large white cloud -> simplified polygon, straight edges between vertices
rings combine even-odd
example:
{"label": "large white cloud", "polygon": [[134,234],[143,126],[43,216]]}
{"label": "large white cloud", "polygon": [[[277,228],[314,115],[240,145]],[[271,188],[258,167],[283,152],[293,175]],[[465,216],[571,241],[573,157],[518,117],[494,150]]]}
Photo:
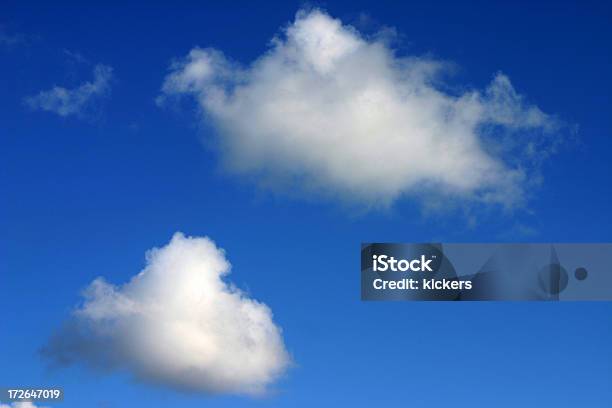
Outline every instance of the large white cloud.
{"label": "large white cloud", "polygon": [[527,105],[504,74],[498,74],[484,91],[467,91],[455,94],[443,90],[438,79],[446,64],[432,59],[398,56],[384,40],[366,37],[319,10],[299,12],[295,21],[273,40],[271,49],[245,68],[227,59],[219,50],[195,47],[186,57],[175,62],[165,80],[158,101],[161,105],[172,96],[191,95],[196,98],[204,115],[217,129],[222,160],[227,168],[237,173],[253,176],[265,185],[311,193],[315,192],[370,206],[386,206],[402,195],[436,194],[510,205],[522,202],[531,164],[538,155],[542,140],[534,131],[549,132],[555,128],[555,121],[535,106]]}
{"label": "large white cloud", "polygon": [[75,311],[73,317],[50,341],[42,352],[53,361],[60,364],[83,362],[92,367],[105,370],[129,370],[136,379],[181,390],[210,393],[262,394],[282,374],[290,362],[279,328],[273,323],[271,310],[264,304],[250,298],[222,279],[229,273],[230,266],[223,252],[210,239],[187,237],[177,232],[167,246],[147,252],[147,267],[123,286],[114,286],[101,278],[94,280],[84,293],[85,303]]}
{"label": "large white cloud", "polygon": [[48,90],[42,91],[36,95],[24,98],[24,103],[32,109],[52,112],[62,116],[78,115],[94,100],[109,93],[112,74],[112,68],[105,65],[99,64],[94,67],[93,74],[93,81],[88,81],[73,89],[68,89],[64,87],[56,86]]}
{"label": "large white cloud", "polygon": [[35,405],[34,403],[27,401],[23,402],[14,402],[9,405],[7,404],[0,404],[0,408],[46,408],[44,407]]}

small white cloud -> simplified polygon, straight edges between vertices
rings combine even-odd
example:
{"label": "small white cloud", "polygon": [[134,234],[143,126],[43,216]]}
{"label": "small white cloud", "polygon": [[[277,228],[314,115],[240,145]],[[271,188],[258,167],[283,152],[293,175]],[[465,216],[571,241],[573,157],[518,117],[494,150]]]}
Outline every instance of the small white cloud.
{"label": "small white cloud", "polygon": [[47,408],[45,407],[36,405],[31,402],[25,401],[27,402],[14,402],[9,405],[7,404],[0,404],[0,408]]}
{"label": "small white cloud", "polygon": [[91,367],[106,370],[128,370],[137,380],[187,391],[215,393],[262,394],[284,372],[290,361],[279,328],[273,323],[271,310],[264,304],[250,298],[223,279],[231,270],[223,250],[216,247],[210,239],[189,237],[176,233],[166,247],[153,249],[147,253],[147,267],[123,286],[114,286],[101,278],[94,280],[84,293],[85,303],[75,311],[73,317],[51,340],[42,353],[54,362],[61,364],[83,362]]}
{"label": "small white cloud", "polygon": [[85,107],[97,98],[107,95],[110,90],[110,84],[112,76],[112,68],[105,65],[99,64],[94,67],[93,74],[94,76],[93,81],[83,83],[78,88],[68,89],[63,87],[55,86],[49,90],[41,91],[38,95],[26,97],[24,100],[25,104],[34,110],[40,110],[52,112],[64,117],[68,116],[81,114]]}
{"label": "small white cloud", "polygon": [[479,202],[496,203],[510,206],[522,203],[530,168],[521,162],[528,145],[541,147],[537,134],[549,132],[555,128],[555,121],[535,106],[527,104],[503,74],[497,74],[485,90],[452,94],[440,87],[439,75],[447,64],[433,59],[398,56],[381,36],[366,38],[353,28],[319,10],[298,13],[296,19],[272,44],[272,48],[246,68],[229,61],[219,50],[195,48],[184,58],[175,62],[164,82],[158,101],[161,105],[171,96],[191,95],[197,100],[205,117],[217,128],[223,164],[232,172],[253,176],[266,186],[319,193],[368,206],[386,206],[403,195],[435,197],[435,193]]}

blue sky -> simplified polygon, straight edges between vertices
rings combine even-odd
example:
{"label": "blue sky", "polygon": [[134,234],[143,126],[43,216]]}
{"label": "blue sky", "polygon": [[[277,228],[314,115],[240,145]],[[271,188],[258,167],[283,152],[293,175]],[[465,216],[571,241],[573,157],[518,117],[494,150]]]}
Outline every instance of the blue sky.
{"label": "blue sky", "polygon": [[[423,198],[400,197],[388,208],[371,209],[319,195],[271,193],[250,178],[224,171],[219,152],[209,145],[216,133],[191,96],[162,107],[155,103],[173,60],[182,60],[193,47],[213,47],[244,67],[266,52],[271,38],[292,22],[304,3],[235,4],[174,2],[167,4],[102,4],[10,2],[0,5],[0,57],[1,177],[0,225],[2,229],[0,275],[0,385],[57,385],[65,387],[65,402],[44,405],[71,407],[195,406],[305,406],[320,405],[444,407],[448,406],[607,407],[612,403],[611,307],[609,303],[364,303],[359,300],[358,251],[360,242],[506,242],[610,242],[612,117],[609,113],[612,59],[612,9],[603,3],[427,2],[400,5],[389,2],[340,2],[316,4],[332,16],[357,28],[368,39],[383,27],[393,27],[398,35],[392,44],[398,55],[423,56],[455,64],[444,85],[452,93],[485,89],[498,72],[503,72],[526,101],[558,119],[564,127],[552,136],[563,142],[531,177],[542,177],[540,185],[526,188],[526,203],[511,210],[448,195],[441,211],[423,213]],[[227,279],[270,307],[294,362],[265,398],[242,396],[187,394],[133,380],[129,371],[96,372],[79,365],[51,370],[37,352],[81,300],[79,293],[97,277],[121,285],[144,268],[146,250],[166,245],[176,230],[192,236],[209,236],[224,250],[233,270]],[[77,114],[62,115],[30,107],[24,100],[56,85],[72,90],[93,79],[94,68],[101,64],[112,68],[112,79]]]}

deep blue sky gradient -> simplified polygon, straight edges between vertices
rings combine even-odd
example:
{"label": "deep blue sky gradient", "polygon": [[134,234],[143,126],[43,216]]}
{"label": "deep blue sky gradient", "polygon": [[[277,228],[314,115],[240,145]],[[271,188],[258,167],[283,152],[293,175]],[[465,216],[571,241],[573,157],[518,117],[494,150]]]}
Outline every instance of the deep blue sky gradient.
{"label": "deep blue sky gradient", "polygon": [[[612,197],[612,113],[609,102],[612,91],[612,7],[604,2],[423,2],[359,1],[319,3],[329,14],[372,34],[383,25],[395,27],[400,35],[399,54],[430,55],[456,63],[458,69],[449,81],[454,86],[482,89],[499,70],[508,75],[517,89],[543,110],[578,128],[577,140],[571,140],[542,168],[543,186],[531,192],[528,208],[509,213],[494,209],[478,209],[473,223],[459,210],[424,216],[415,202],[400,200],[390,211],[364,213],[333,203],[275,196],[220,171],[215,152],[202,146],[212,133],[198,121],[193,104],[176,110],[158,108],[154,102],[171,59],[185,55],[194,45],[216,47],[237,61],[248,63],[265,51],[272,36],[291,20],[303,3],[143,2],[139,4],[5,1],[0,6],[0,20],[7,33],[23,33],[25,43],[0,48],[0,232],[0,385],[64,385],[67,399],[53,407],[351,406],[420,407],[612,407],[612,306],[608,303],[364,303],[359,300],[359,243],[371,241],[402,241],[495,242],[499,241],[610,242]],[[78,367],[50,371],[36,352],[79,300],[79,291],[99,275],[114,283],[123,283],[143,268],[145,250],[166,244],[176,230],[192,235],[209,235],[225,250],[234,267],[229,279],[271,307],[296,363],[267,399],[189,396],[132,382],[126,373],[95,374]],[[89,79],[95,62],[114,67],[112,94],[81,118],[67,118],[26,108],[21,100],[55,84],[70,87]],[[91,62],[77,62],[62,51],[78,52]]]}

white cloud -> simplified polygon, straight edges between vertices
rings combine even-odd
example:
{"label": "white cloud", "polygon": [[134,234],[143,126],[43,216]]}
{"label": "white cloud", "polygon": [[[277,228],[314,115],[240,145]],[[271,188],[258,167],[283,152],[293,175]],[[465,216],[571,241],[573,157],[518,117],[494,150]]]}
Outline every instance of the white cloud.
{"label": "white cloud", "polygon": [[504,74],[498,74],[483,92],[472,90],[454,94],[444,90],[439,78],[447,64],[433,59],[398,56],[380,36],[369,38],[319,10],[299,12],[294,22],[272,41],[272,48],[245,68],[227,59],[219,50],[196,47],[184,58],[175,62],[163,84],[158,103],[162,104],[171,96],[191,95],[197,100],[204,116],[216,127],[222,160],[226,168],[236,173],[253,176],[266,186],[310,193],[316,192],[368,206],[387,206],[402,195],[450,196],[480,202],[494,202],[509,206],[522,203],[530,168],[522,159],[541,147],[542,141],[536,134],[549,132],[555,128],[555,121],[536,107],[525,103]]}
{"label": "white cloud", "polygon": [[25,97],[24,102],[32,109],[53,112],[61,116],[77,115],[82,113],[83,109],[94,100],[109,93],[112,74],[112,68],[105,65],[99,64],[94,67],[93,74],[94,76],[93,81],[83,83],[78,88],[68,89],[63,87],[55,86],[49,90],[43,91],[34,96]]}
{"label": "white cloud", "polygon": [[41,406],[37,406],[31,402],[25,401],[27,402],[14,402],[9,405],[7,404],[0,404],[0,408],[46,408]]}
{"label": "white cloud", "polygon": [[128,370],[138,380],[181,390],[210,393],[261,394],[284,372],[290,361],[279,328],[273,323],[271,310],[264,304],[252,299],[222,279],[231,271],[224,252],[208,238],[186,237],[178,232],[165,247],[154,249],[147,252],[147,267],[123,286],[115,286],[100,278],[94,280],[84,293],[85,303],[75,311],[72,319],[55,335],[42,352],[55,363],[66,364],[81,361],[94,368],[106,370]]}

